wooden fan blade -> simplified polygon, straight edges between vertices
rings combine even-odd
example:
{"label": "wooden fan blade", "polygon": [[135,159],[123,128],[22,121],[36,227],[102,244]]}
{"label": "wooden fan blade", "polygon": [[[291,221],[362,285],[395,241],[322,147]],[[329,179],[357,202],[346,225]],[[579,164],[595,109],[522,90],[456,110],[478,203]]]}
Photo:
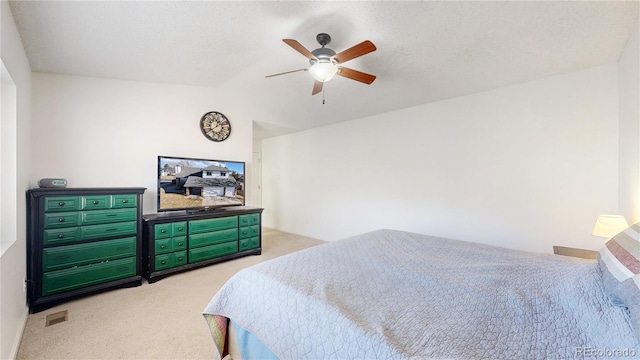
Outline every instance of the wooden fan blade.
{"label": "wooden fan blade", "polygon": [[377,49],[373,43],[369,40],[365,40],[365,41],[341,52],[332,57],[340,63],[344,63],[350,60],[361,56],[374,51]]}
{"label": "wooden fan blade", "polygon": [[270,75],[264,76],[267,78],[282,75],[296,72],[303,71],[308,71],[307,67],[302,69],[300,69],[284,72]]}
{"label": "wooden fan blade", "polygon": [[312,95],[315,95],[321,92],[323,87],[323,82],[318,81],[316,80],[313,87]]}
{"label": "wooden fan blade", "polygon": [[300,53],[306,57],[311,60],[316,59],[316,57],[308,50],[297,41],[292,39],[283,39],[284,42]]}
{"label": "wooden fan blade", "polygon": [[371,84],[376,78],[376,76],[365,73],[359,71],[344,67],[340,66],[337,75],[344,77],[361,82],[367,84]]}

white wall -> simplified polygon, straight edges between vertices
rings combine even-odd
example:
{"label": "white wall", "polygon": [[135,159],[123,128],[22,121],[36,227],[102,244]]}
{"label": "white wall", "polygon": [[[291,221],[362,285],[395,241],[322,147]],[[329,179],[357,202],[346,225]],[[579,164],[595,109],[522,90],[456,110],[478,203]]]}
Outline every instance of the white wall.
{"label": "white wall", "polygon": [[[30,159],[30,111],[31,89],[31,70],[7,1],[0,1],[0,57],[7,73],[15,86],[14,100],[15,113],[6,118],[7,113],[4,108],[2,112],[2,213],[2,227],[11,227],[11,231],[2,230],[0,262],[0,359],[15,358],[27,315],[26,298],[23,286],[26,275],[26,207],[25,192],[29,185]],[[10,209],[5,208],[7,204],[13,205]]]}
{"label": "white wall", "polygon": [[17,87],[4,63],[0,60],[1,85],[0,96],[1,100],[0,129],[0,169],[2,169],[0,176],[0,257],[17,239],[17,230],[16,225],[17,215],[15,210],[17,207],[17,185],[16,183],[17,175]]}
{"label": "white wall", "polygon": [[590,235],[598,213],[618,211],[618,88],[616,63],[582,71],[365,118],[265,140],[262,144],[264,222],[266,226],[325,240],[333,240],[379,228],[391,228],[533,251],[552,253],[553,244],[598,250],[602,240]]}
{"label": "white wall", "polygon": [[[127,81],[33,73],[33,154],[32,185],[36,185],[38,179],[46,177],[62,177],[67,179],[69,187],[147,187],[144,197],[144,213],[157,212],[157,155],[246,161],[247,189],[251,189],[252,135],[252,122],[246,112],[246,104],[211,88]],[[208,111],[220,111],[230,119],[232,131],[229,138],[222,142],[212,142],[204,137],[199,128],[200,117]],[[248,194],[247,204],[251,204],[251,193]]]}
{"label": "white wall", "polygon": [[633,223],[640,221],[640,102],[640,48],[639,44],[640,22],[638,22],[627,43],[624,51],[618,63],[619,73],[620,143],[620,213],[626,217],[628,222]]}

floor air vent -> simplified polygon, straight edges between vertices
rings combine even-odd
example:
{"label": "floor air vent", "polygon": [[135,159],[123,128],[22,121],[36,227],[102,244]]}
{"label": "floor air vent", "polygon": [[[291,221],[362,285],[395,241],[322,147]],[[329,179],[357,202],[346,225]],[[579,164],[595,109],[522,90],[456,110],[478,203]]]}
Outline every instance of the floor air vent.
{"label": "floor air vent", "polygon": [[46,327],[60,323],[68,320],[68,312],[69,311],[65,310],[63,311],[47,315],[46,318],[46,322],[45,327]]}

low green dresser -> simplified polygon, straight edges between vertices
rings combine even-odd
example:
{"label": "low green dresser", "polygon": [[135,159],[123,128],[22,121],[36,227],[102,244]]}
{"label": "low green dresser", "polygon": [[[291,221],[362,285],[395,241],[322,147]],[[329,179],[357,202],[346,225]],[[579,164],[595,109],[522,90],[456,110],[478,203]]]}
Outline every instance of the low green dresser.
{"label": "low green dresser", "polygon": [[139,286],[142,282],[142,198],[145,188],[40,188],[27,191],[27,297],[30,313],[38,312],[74,298],[117,288]]}
{"label": "low green dresser", "polygon": [[143,274],[151,284],[169,275],[248,255],[260,255],[262,250],[261,235],[261,214],[264,209],[242,206],[236,206],[208,211],[199,212],[192,214],[186,211],[180,211],[143,215],[144,223],[143,258]]}

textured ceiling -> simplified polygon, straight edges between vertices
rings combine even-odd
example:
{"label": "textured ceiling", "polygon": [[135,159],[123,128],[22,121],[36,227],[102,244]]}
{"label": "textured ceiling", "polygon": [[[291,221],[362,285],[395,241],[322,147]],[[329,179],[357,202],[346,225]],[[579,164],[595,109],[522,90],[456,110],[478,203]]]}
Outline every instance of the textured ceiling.
{"label": "textured ceiling", "polygon": [[[638,2],[589,1],[489,2],[482,1],[458,2],[366,2],[106,1],[9,1],[33,71],[51,73],[224,88],[250,100],[256,138],[262,138],[390,111],[617,61],[638,17]],[[265,75],[308,67],[304,57],[282,42],[282,38],[294,38],[309,50],[319,47],[314,37],[321,32],[329,33],[333,41],[327,46],[338,52],[367,39],[377,46],[377,51],[348,62],[345,66],[378,76],[371,86],[338,77],[325,84],[326,103],[322,105],[322,94],[311,97],[313,80],[306,71],[266,79]]]}

